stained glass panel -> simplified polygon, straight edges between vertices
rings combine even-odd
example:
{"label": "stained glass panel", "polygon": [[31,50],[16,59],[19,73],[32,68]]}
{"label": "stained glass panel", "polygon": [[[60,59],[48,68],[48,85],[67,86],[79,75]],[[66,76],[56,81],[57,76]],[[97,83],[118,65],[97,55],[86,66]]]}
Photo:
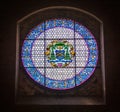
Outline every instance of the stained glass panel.
{"label": "stained glass panel", "polygon": [[33,28],[27,36],[23,43],[21,56],[23,65],[28,74],[33,80],[39,84],[52,89],[63,90],[73,88],[82,84],[92,75],[95,69],[97,64],[98,54],[98,50],[96,41],[94,37],[90,31],[84,26],[74,21],[67,19],[54,19],[43,22],[34,28]]}

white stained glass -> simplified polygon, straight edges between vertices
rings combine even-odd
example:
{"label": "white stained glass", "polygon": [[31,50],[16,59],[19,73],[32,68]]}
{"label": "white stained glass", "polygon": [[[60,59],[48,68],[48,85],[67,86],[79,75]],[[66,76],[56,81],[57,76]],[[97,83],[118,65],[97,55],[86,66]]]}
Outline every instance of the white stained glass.
{"label": "white stained glass", "polygon": [[[89,52],[88,53],[88,48],[85,41],[82,36],[78,34],[78,33],[71,29],[60,27],[54,27],[56,28],[49,29],[44,32],[35,40],[33,45],[32,47],[31,56],[34,66],[39,68],[36,69],[43,75],[44,75],[43,67],[46,66],[46,77],[51,78],[49,79],[60,80],[64,80],[69,79],[75,76],[75,72],[76,70],[76,74],[80,73],[86,65],[86,64],[88,60],[88,56]],[[60,40],[58,39],[66,40],[71,44],[72,44],[75,50],[75,56],[77,56],[72,59],[73,60],[69,65],[67,68],[49,68],[51,67],[50,63],[47,62],[47,58],[44,53],[46,49],[45,49],[47,45],[53,40]],[[75,61],[76,63],[76,69],[75,66]],[[45,40],[43,38],[45,35]],[[74,39],[75,37],[76,39],[76,40]],[[45,43],[43,42],[45,41]],[[45,48],[44,47],[45,45]]]}

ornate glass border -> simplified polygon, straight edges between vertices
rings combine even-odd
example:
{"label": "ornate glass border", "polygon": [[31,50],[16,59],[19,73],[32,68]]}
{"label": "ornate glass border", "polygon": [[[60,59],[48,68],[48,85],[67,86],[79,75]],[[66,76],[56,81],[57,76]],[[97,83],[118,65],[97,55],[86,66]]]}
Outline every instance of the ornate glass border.
{"label": "ornate glass border", "polygon": [[[68,19],[53,19],[44,22],[40,24],[31,30],[29,34],[27,36],[25,41],[24,39],[22,50],[21,56],[22,58],[22,62],[25,69],[31,78],[39,84],[47,87],[52,89],[63,90],[73,88],[80,85],[86,81],[86,80],[90,78],[90,77],[93,73],[96,67],[98,58],[98,49],[96,41],[94,37],[90,31],[84,26],[78,23]],[[32,46],[34,42],[39,35],[46,30],[53,28],[55,28],[56,27],[62,27],[74,30],[80,35],[82,36],[86,43],[88,47],[89,53],[88,57],[88,61],[85,68],[78,74],[73,77],[73,78],[65,80],[55,80],[48,78],[41,74],[40,73],[34,66],[34,65],[31,58],[31,54]],[[31,39],[31,41],[27,41],[27,39]],[[45,80],[46,82],[46,83],[44,82]],[[28,58],[23,58],[26,57]],[[27,53],[26,51],[27,49]],[[34,68],[32,68],[33,66]],[[76,85],[75,84],[76,82]]]}

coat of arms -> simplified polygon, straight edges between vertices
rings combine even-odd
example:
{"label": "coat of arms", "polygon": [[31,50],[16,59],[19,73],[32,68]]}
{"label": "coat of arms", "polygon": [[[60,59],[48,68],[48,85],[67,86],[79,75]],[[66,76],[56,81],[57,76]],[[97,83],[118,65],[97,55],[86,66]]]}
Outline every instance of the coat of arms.
{"label": "coat of arms", "polygon": [[72,58],[75,56],[75,52],[73,47],[72,44],[71,44],[67,41],[66,40],[62,41],[55,40],[53,41],[49,44],[48,45],[46,49],[45,55],[48,57],[48,62],[51,63],[52,66],[55,67],[65,67],[71,63],[72,62]]}

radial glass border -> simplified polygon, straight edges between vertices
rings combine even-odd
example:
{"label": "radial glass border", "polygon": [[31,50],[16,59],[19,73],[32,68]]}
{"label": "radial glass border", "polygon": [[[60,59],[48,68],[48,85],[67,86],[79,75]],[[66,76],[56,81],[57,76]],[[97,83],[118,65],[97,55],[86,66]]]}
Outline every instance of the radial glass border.
{"label": "radial glass border", "polygon": [[[74,22],[73,20],[67,19],[50,19],[52,20],[48,20],[38,25],[32,29],[26,37],[26,38],[23,43],[21,55],[22,62],[25,69],[28,74],[33,80],[39,84],[52,89],[60,90],[64,90],[68,89],[73,88],[76,86],[78,86],[85,82],[86,80],[90,78],[90,77],[93,73],[96,67],[98,58],[98,49],[96,41],[94,37],[90,31],[84,26],[83,25],[78,23],[79,22]],[[31,53],[32,47],[34,42],[37,38],[39,36],[46,30],[53,28],[55,28],[56,27],[62,27],[74,30],[76,32],[80,35],[82,36],[85,41],[87,46],[88,46],[89,53],[88,57],[88,61],[86,65],[82,71],[80,73],[76,75],[72,78],[64,80],[54,80],[46,77],[40,73],[34,65],[31,58]],[[28,41],[29,40],[31,41]]]}

